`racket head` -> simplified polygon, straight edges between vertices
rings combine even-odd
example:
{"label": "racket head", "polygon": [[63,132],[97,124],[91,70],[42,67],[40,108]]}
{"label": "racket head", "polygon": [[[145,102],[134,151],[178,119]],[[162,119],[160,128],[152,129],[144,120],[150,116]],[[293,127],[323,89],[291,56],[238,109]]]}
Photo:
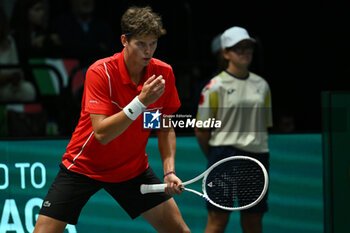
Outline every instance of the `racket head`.
{"label": "racket head", "polygon": [[202,187],[204,197],[208,202],[217,207],[225,210],[232,211],[242,210],[250,208],[260,202],[267,192],[269,180],[268,178],[268,174],[263,164],[258,160],[251,157],[236,155],[238,156],[233,156],[220,160],[208,168],[203,178]]}

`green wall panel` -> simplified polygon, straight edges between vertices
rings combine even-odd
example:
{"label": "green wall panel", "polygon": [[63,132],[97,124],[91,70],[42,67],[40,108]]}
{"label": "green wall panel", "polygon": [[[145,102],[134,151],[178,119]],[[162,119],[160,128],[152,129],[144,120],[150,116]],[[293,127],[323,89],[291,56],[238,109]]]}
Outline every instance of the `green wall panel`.
{"label": "green wall panel", "polygon": [[325,213],[325,233],[341,233],[349,231],[349,216],[348,212],[350,207],[350,139],[350,92],[324,92],[322,96],[323,104],[323,140],[324,162],[324,169]]}
{"label": "green wall panel", "polygon": [[[269,201],[269,211],[264,218],[264,232],[319,233],[323,232],[322,155],[322,138],[320,134],[297,134],[293,135],[270,135],[271,159]],[[38,214],[40,202],[44,197],[50,185],[58,171],[58,166],[68,141],[64,140],[39,140],[37,141],[0,141],[0,225],[0,233],[11,232],[31,232],[37,214]],[[84,232],[95,233],[123,232],[127,233],[146,232],[155,232],[151,226],[141,217],[132,221],[105,191],[101,190],[91,198],[83,210],[77,226],[71,226],[64,232]],[[206,166],[206,160],[199,147],[194,137],[177,137],[177,146],[176,172],[183,181],[193,178],[205,170]],[[191,193],[186,193],[175,197],[183,216],[193,233],[203,232],[206,222],[206,216],[205,201]],[[147,149],[151,166],[158,175],[162,176],[162,167],[159,155],[156,138],[150,138]],[[226,232],[240,233],[239,220],[239,213],[233,212]],[[200,190],[200,183],[195,185]]]}

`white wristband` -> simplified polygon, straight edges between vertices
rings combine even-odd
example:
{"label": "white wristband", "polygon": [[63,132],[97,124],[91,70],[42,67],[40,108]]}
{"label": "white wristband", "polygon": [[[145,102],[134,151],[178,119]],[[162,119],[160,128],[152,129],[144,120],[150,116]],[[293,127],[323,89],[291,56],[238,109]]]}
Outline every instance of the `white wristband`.
{"label": "white wristband", "polygon": [[138,119],[137,118],[143,111],[145,111],[146,107],[146,106],[142,104],[138,98],[138,96],[136,96],[123,110],[126,115],[132,120]]}

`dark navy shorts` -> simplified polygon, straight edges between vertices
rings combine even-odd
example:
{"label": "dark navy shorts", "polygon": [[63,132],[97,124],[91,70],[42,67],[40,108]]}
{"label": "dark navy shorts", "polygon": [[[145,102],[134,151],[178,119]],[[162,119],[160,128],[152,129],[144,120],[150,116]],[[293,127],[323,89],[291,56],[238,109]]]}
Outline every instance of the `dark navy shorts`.
{"label": "dark navy shorts", "polygon": [[[268,172],[269,172],[269,153],[255,153],[244,151],[241,150],[231,146],[211,146],[210,148],[210,152],[208,162],[208,168],[212,165],[218,161],[231,156],[239,155],[251,157],[256,159],[262,163]],[[256,205],[252,207],[245,210],[242,210],[242,212],[253,213],[264,213],[268,211],[268,205],[267,201],[268,197],[268,190],[265,195],[261,201]],[[222,212],[228,212],[212,205],[208,202],[207,203],[207,209]]]}
{"label": "dark navy shorts", "polygon": [[83,207],[87,202],[91,196],[101,189],[105,189],[120,205],[128,214],[133,219],[137,217],[142,213],[150,209],[171,198],[171,196],[164,193],[141,194],[140,189],[140,184],[155,184],[162,183],[150,167],[147,169],[140,175],[134,178],[124,182],[117,183],[101,182],[81,174],[67,170],[61,163],[59,172],[51,186],[40,210],[40,214],[71,224],[77,224],[80,213]]}

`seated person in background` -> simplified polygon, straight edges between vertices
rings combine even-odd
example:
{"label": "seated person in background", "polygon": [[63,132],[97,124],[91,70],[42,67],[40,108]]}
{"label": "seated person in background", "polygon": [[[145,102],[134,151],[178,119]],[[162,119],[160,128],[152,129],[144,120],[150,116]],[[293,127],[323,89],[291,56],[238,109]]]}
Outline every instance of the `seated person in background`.
{"label": "seated person in background", "polygon": [[110,51],[114,51],[113,44],[114,40],[112,31],[110,25],[94,16],[95,6],[95,0],[70,0],[70,12],[63,14],[56,19],[53,26],[53,30],[58,34],[61,40],[65,56],[76,57],[82,59],[88,64],[97,58],[110,55]]}
{"label": "seated person in background", "polygon": [[0,8],[0,102],[9,102],[18,101],[22,102],[29,101],[33,101],[35,98],[35,89],[33,85],[29,82],[23,79],[23,74],[20,69],[12,68],[1,68],[1,65],[18,65],[19,63],[16,46],[15,42],[9,31],[8,23],[6,17],[2,8]]}
{"label": "seated person in background", "polygon": [[51,33],[49,30],[48,20],[49,16],[48,11],[48,6],[45,0],[20,0],[22,1],[17,1],[12,19],[12,26],[14,30],[14,34],[18,47],[21,58],[20,57],[21,61],[33,57],[47,57],[58,56],[56,54],[60,47],[61,43],[57,34]]}

